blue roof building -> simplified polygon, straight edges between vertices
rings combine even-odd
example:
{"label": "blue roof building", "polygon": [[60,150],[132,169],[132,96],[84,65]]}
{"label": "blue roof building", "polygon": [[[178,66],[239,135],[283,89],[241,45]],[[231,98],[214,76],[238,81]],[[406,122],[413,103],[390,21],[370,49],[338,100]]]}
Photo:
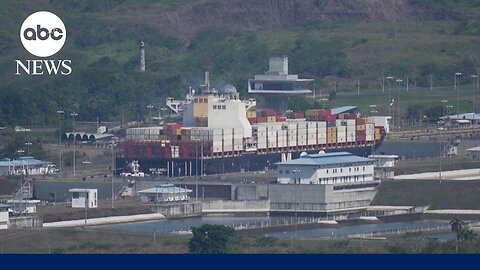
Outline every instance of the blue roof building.
{"label": "blue roof building", "polygon": [[373,174],[374,160],[372,159],[356,156],[347,152],[337,152],[335,153],[303,154],[300,158],[288,161],[277,163],[278,167],[278,182],[284,184],[331,184],[352,183],[364,181],[373,181]]}

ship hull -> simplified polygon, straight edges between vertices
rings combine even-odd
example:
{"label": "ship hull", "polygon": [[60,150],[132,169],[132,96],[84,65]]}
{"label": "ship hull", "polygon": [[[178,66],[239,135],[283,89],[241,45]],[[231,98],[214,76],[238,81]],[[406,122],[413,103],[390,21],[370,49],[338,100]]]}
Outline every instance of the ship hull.
{"label": "ship hull", "polygon": [[[153,174],[170,177],[187,177],[205,174],[209,175],[214,174],[219,174],[239,172],[258,171],[262,171],[275,168],[275,163],[280,162],[286,158],[291,159],[299,158],[302,151],[293,151],[295,152],[271,153],[259,154],[255,152],[249,153],[245,153],[239,156],[229,157],[209,158],[205,157],[203,160],[199,154],[198,158],[183,159],[179,158],[173,159],[150,159],[142,158],[134,159],[139,161],[141,170],[148,174]],[[354,147],[346,147],[325,149],[325,152],[341,152],[345,151],[360,156],[367,156],[371,154],[372,150],[372,146],[356,146]],[[117,168],[120,170],[124,168],[126,164],[133,160],[121,157],[117,157]],[[375,150],[379,147],[383,141],[383,139],[375,144]],[[318,153],[318,151],[305,151],[309,154]],[[203,166],[203,172],[200,170]]]}

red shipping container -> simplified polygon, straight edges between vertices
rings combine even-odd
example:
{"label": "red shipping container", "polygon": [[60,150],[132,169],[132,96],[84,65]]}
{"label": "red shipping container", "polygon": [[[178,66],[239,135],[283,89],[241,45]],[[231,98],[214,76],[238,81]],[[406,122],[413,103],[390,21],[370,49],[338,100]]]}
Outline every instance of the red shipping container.
{"label": "red shipping container", "polygon": [[291,118],[296,119],[304,118],[304,114],[300,112],[293,112],[292,115],[293,117]]}
{"label": "red shipping container", "polygon": [[336,121],[336,117],[333,115],[329,115],[331,116],[327,116],[326,119],[327,122],[335,122]]}
{"label": "red shipping container", "polygon": [[167,123],[165,128],[168,130],[172,131],[175,130],[181,129],[181,125],[177,123]]}
{"label": "red shipping container", "polygon": [[257,123],[257,119],[255,118],[247,118],[251,125],[252,124],[256,124]]}
{"label": "red shipping container", "polygon": [[364,118],[357,118],[356,121],[356,125],[365,125],[366,123],[366,122]]}
{"label": "red shipping container", "polygon": [[267,121],[267,117],[266,116],[264,117],[258,117],[257,115],[257,123],[266,123]]}

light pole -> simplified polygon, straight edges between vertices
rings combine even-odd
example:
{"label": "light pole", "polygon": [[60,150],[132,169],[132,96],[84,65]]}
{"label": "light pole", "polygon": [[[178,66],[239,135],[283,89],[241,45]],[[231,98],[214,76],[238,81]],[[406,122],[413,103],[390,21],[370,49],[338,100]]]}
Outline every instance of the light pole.
{"label": "light pole", "polygon": [[145,106],[149,109],[149,122],[150,126],[152,124],[151,121],[152,123],[151,110],[155,107],[153,105],[149,105]]}
{"label": "light pole", "polygon": [[195,156],[196,156],[195,163],[195,191],[196,189],[195,196],[197,202],[198,200],[198,142],[196,142],[195,145],[195,151],[196,149]]}
{"label": "light pole", "polygon": [[471,77],[473,80],[473,99],[472,101],[473,111],[472,128],[474,128],[475,121],[476,109],[476,100],[475,98],[478,78],[478,75],[476,74],[471,75]]}
{"label": "light pole", "polygon": [[114,203],[115,199],[114,194],[114,185],[116,169],[115,164],[115,145],[112,141],[111,145],[112,155],[112,182],[111,189],[112,195],[111,193],[112,199],[112,209],[114,209]]}
{"label": "light pole", "polygon": [[300,170],[296,168],[292,170],[292,174],[294,175],[293,181],[294,179],[295,191],[295,195],[294,193],[295,201],[295,221],[294,228],[295,228],[294,238],[293,237],[292,240],[292,247],[293,245],[293,240],[295,238],[296,240],[297,236],[297,228],[298,220],[297,207],[298,203],[297,196],[298,186],[300,183],[300,178],[298,178],[298,184],[297,181],[297,173],[301,172],[300,171]]}
{"label": "light pole", "polygon": [[[370,112],[372,119],[373,117],[378,111],[376,109],[376,104],[371,104],[369,105],[370,109]],[[375,144],[376,142],[374,137],[374,140],[372,144],[372,150],[371,154],[374,155],[375,153]]]}
{"label": "light pole", "polygon": [[[59,139],[58,144],[59,148],[61,144],[62,130],[62,124],[63,120],[64,112],[63,110],[59,110],[55,113],[59,114]],[[63,170],[62,169],[62,153],[60,148],[59,150],[59,171]]]}
{"label": "light pole", "polygon": [[390,107],[391,99],[391,88],[390,81],[394,79],[394,77],[390,76],[387,77],[388,85],[388,116],[392,115],[391,114],[390,108],[391,106]]}
{"label": "light pole", "polygon": [[444,108],[444,128],[443,126],[441,130],[439,126],[436,130],[440,130],[442,134],[441,140],[439,144],[440,151],[439,162],[439,179],[441,182],[442,178],[442,159],[445,152],[445,130],[444,132],[446,116],[447,106],[448,100],[443,99],[441,102]]}
{"label": "light pole", "polygon": [[160,115],[162,119],[162,122],[164,122],[164,118],[163,120],[165,113],[164,112],[168,110],[166,107],[161,107],[160,110]]}
{"label": "light pole", "polygon": [[[73,175],[77,174],[76,173],[76,136],[75,131],[76,131],[75,127],[76,121],[76,116],[78,116],[78,114],[74,112],[70,114],[72,116],[73,122],[73,131],[74,135],[73,146]],[[86,220],[85,223],[86,225]]]}
{"label": "light pole", "polygon": [[87,228],[88,210],[89,205],[88,198],[89,198],[89,194],[87,186],[87,181],[88,180],[84,179],[85,185],[85,213],[84,211],[85,216],[84,227],[85,231]]}
{"label": "light pole", "polygon": [[463,74],[459,72],[456,72],[454,78],[454,88],[457,93],[457,119],[459,116],[459,95],[460,97],[459,92],[459,87],[457,87],[457,76],[461,76]]}
{"label": "light pole", "polygon": [[397,130],[400,130],[400,114],[399,97],[399,86],[402,81],[401,79],[398,79],[396,80],[397,84],[397,99],[396,104],[397,102],[396,106],[397,110],[397,120],[396,122]]}
{"label": "light pole", "polygon": [[29,141],[28,140],[25,144],[27,147],[27,156],[30,156],[29,147],[33,144]]}

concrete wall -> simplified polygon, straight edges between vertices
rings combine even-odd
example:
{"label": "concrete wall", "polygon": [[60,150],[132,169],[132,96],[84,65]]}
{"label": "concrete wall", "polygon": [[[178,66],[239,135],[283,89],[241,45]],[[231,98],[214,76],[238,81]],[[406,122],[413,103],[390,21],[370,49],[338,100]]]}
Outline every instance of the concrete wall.
{"label": "concrete wall", "polygon": [[151,209],[153,212],[162,214],[167,217],[183,217],[196,216],[200,216],[202,212],[202,202],[185,202],[183,203],[173,203],[157,204],[151,205]]}
{"label": "concrete wall", "polygon": [[216,213],[225,212],[268,212],[270,208],[270,200],[251,200],[235,201],[217,200],[215,201],[204,201],[202,204],[202,213],[209,213],[218,212]]}
{"label": "concrete wall", "polygon": [[9,228],[39,228],[43,226],[43,222],[42,221],[38,215],[25,215],[21,216],[14,216],[10,217],[10,223]]}
{"label": "concrete wall", "polygon": [[369,205],[376,193],[376,187],[338,190],[334,190],[334,185],[296,185],[274,184],[269,184],[269,196],[271,203],[271,211],[290,211],[317,212],[340,211],[346,210],[350,208],[363,208]]}
{"label": "concrete wall", "polygon": [[307,185],[273,184],[268,184],[269,196],[271,203],[271,210],[274,211],[323,211],[326,209],[325,200],[325,185]]}
{"label": "concrete wall", "polygon": [[353,208],[364,207],[369,206],[375,195],[377,191],[375,187],[365,188],[350,189],[340,190],[334,190],[332,185],[328,185],[326,189],[325,197],[325,201],[327,204],[327,210],[336,210],[340,209]]}
{"label": "concrete wall", "polygon": [[266,184],[241,184],[239,185],[232,185],[232,200],[264,200],[268,199],[268,185]]}

